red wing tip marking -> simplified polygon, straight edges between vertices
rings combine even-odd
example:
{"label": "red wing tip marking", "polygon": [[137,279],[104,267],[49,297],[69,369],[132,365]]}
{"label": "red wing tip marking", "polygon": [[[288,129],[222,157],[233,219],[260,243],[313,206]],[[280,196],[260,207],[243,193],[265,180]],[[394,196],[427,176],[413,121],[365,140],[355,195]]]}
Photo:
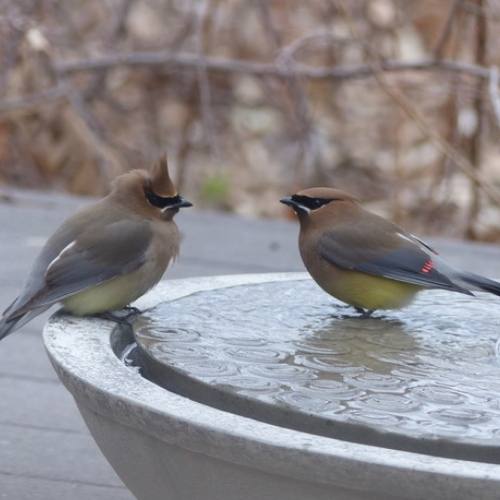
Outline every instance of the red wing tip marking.
{"label": "red wing tip marking", "polygon": [[427,273],[430,272],[433,268],[433,264],[432,260],[427,260],[429,261],[426,261],[421,269],[422,274],[423,273]]}

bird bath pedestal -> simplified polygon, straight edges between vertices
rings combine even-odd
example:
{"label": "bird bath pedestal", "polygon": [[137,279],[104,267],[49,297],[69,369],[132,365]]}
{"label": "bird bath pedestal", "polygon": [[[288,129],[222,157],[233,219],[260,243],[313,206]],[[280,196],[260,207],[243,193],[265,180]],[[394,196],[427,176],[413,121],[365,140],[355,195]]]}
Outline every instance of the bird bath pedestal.
{"label": "bird bath pedestal", "polygon": [[376,312],[374,318],[363,319],[322,292],[305,274],[273,274],[201,278],[166,282],[136,304],[145,311],[133,323],[133,331],[102,320],[76,318],[60,314],[52,317],[45,330],[46,346],[57,373],[73,396],[94,438],[123,481],[139,500],[212,500],[451,499],[496,499],[500,488],[500,367],[495,350],[500,320],[500,308],[494,298],[481,294],[477,299],[438,292],[423,292],[414,305],[400,312]]}

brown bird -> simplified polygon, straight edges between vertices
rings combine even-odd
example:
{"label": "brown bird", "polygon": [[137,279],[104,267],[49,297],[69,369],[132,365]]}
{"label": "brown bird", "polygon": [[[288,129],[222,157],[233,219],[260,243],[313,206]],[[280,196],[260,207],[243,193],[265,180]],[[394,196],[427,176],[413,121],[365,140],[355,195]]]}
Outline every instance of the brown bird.
{"label": "brown bird", "polygon": [[340,190],[322,187],[306,189],[279,201],[293,208],[298,216],[300,224],[299,247],[304,264],[315,281],[329,294],[354,307],[365,315],[369,315],[373,310],[400,308],[408,305],[419,291],[426,289],[442,289],[472,295],[471,290],[481,290],[500,295],[500,283],[474,274],[456,270],[442,261],[430,246],[391,222],[364,209],[354,197]]}
{"label": "brown bird", "polygon": [[11,333],[54,304],[61,302],[65,310],[79,316],[99,314],[124,308],[154,286],[161,278],[169,263],[174,260],[179,251],[180,235],[173,218],[181,207],[191,207],[191,203],[179,196],[169,176],[167,161],[164,155],[148,170],[133,170],[115,179],[110,194],[101,200],[81,210],[64,222],[46,243],[32,268],[22,292],[5,311],[0,319],[0,339]]}

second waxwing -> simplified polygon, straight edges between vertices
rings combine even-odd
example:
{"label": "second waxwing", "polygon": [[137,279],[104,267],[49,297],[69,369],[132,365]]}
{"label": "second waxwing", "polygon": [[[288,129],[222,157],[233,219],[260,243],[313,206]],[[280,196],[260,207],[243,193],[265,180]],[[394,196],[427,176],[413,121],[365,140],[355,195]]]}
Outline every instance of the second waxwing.
{"label": "second waxwing", "polygon": [[174,260],[179,251],[180,237],[178,229],[173,219],[181,207],[188,207],[192,204],[179,196],[170,178],[166,157],[162,157],[148,170],[134,170],[115,178],[110,194],[101,200],[81,210],[64,222],[48,240],[34,263],[24,287],[19,295],[5,311],[0,319],[0,339],[11,333],[54,304],[61,303],[66,311],[79,316],[99,314],[122,309],[145,293],[160,280],[170,262]]}
{"label": "second waxwing", "polygon": [[410,304],[418,292],[425,289],[440,289],[472,295],[471,290],[480,290],[500,295],[500,283],[475,274],[457,270],[446,264],[429,245],[387,220],[364,209],[354,197],[340,190],[328,188],[309,188],[280,201],[294,209],[300,222],[299,248],[304,264],[313,278],[326,292],[366,314],[377,309],[397,309]]}

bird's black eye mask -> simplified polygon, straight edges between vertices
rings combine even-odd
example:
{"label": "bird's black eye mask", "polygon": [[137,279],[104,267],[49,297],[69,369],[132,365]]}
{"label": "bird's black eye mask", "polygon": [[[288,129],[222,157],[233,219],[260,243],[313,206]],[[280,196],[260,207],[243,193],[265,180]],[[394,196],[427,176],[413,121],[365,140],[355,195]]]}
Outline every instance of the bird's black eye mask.
{"label": "bird's black eye mask", "polygon": [[169,207],[174,205],[179,206],[183,201],[180,195],[169,197],[163,197],[156,194],[149,188],[145,188],[144,192],[146,197],[150,204],[156,207],[161,209]]}
{"label": "bird's black eye mask", "polygon": [[311,210],[317,209],[333,201],[333,199],[327,198],[314,198],[302,195],[294,195],[290,198],[295,202]]}

